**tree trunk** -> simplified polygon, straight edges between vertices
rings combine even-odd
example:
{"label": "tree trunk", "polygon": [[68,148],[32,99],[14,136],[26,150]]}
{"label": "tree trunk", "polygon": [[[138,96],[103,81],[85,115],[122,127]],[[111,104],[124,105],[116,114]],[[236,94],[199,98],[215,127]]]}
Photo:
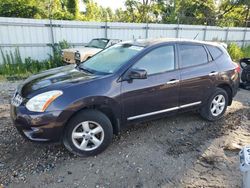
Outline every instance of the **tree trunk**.
{"label": "tree trunk", "polygon": [[249,20],[248,19],[250,10],[250,6],[248,6],[246,13],[245,21],[246,27],[250,27],[250,22],[248,22]]}

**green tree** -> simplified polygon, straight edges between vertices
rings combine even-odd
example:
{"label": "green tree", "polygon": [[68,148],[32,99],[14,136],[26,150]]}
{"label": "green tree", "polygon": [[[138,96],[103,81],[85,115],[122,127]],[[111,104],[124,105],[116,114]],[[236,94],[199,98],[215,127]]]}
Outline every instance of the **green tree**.
{"label": "green tree", "polygon": [[116,20],[116,17],[112,10],[109,8],[105,8],[101,6],[100,6],[92,0],[85,0],[86,11],[82,17],[82,20],[87,21],[103,21],[101,22],[108,21],[112,21]]}
{"label": "green tree", "polygon": [[171,23],[208,25],[229,26],[244,26],[248,25],[250,28],[250,0],[126,0],[124,9],[118,9],[113,11],[109,8],[105,8],[99,5],[92,0],[80,0],[85,4],[86,12],[81,14],[79,11],[79,0],[0,0],[0,16],[32,18],[47,18],[51,17],[54,19],[91,21],[108,21],[146,23]]}
{"label": "green tree", "polygon": [[36,2],[37,7],[39,7],[40,11],[39,15],[34,18],[50,18],[55,19],[70,20],[74,19],[74,15],[67,11],[66,4],[66,0],[35,0]]}
{"label": "green tree", "polygon": [[98,7],[98,4],[91,0],[89,0],[86,4],[86,12],[84,16],[83,20],[90,21],[101,21],[103,20],[102,15],[102,11],[100,7],[99,5]]}
{"label": "green tree", "polygon": [[0,0],[0,16],[5,17],[19,17],[28,18],[32,18],[39,14],[40,12],[39,8],[35,5],[35,1],[33,0],[14,0],[16,1],[10,0]]}
{"label": "green tree", "polygon": [[201,24],[214,25],[215,17],[216,13],[215,9],[216,11],[214,0],[201,1],[199,0],[181,0],[183,1],[178,0],[176,6],[178,15],[180,23],[185,24]]}
{"label": "green tree", "polygon": [[246,26],[247,21],[249,21],[250,5],[250,1],[248,0],[221,0],[219,6],[217,13],[217,17],[218,23],[217,25],[224,26]]}
{"label": "green tree", "polygon": [[164,7],[166,1],[162,0],[141,0],[143,1],[137,0],[126,0],[125,3],[125,10],[118,9],[115,13],[118,20],[118,21],[129,22],[137,22],[141,23],[141,22],[145,23],[149,22],[161,22],[162,18],[163,11],[165,10]]}
{"label": "green tree", "polygon": [[74,18],[77,19],[78,19],[79,15],[79,1],[77,0],[67,0],[67,9],[73,16],[74,14]]}
{"label": "green tree", "polygon": [[63,7],[63,0],[15,0],[17,1],[9,0],[0,0],[0,16],[5,17],[12,17],[33,18],[50,18],[50,14],[53,19],[74,19],[74,16],[69,12],[65,9]]}

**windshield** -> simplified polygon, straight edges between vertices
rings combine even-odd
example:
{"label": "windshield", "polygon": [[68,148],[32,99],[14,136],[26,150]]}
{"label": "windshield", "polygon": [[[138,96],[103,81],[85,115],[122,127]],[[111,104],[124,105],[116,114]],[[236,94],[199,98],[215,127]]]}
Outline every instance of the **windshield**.
{"label": "windshield", "polygon": [[133,57],[143,49],[143,47],[131,45],[129,44],[117,44],[104,50],[94,56],[80,65],[80,68],[88,70],[92,72],[97,72],[107,74],[113,73],[114,72],[122,66],[122,65]]}
{"label": "windshield", "polygon": [[104,49],[109,41],[110,40],[104,39],[94,39],[90,41],[86,46],[87,47],[91,47]]}

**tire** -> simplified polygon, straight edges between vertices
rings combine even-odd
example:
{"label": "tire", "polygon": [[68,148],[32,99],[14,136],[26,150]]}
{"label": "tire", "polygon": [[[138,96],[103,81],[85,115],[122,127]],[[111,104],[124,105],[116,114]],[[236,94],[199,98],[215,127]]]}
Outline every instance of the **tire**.
{"label": "tire", "polygon": [[73,117],[68,123],[65,129],[63,137],[63,143],[66,148],[72,153],[79,156],[84,156],[84,157],[96,155],[100,153],[106,149],[112,141],[113,134],[113,130],[111,122],[107,116],[101,112],[96,110],[83,110]]}
{"label": "tire", "polygon": [[[214,121],[218,120],[223,117],[224,114],[227,108],[228,104],[228,95],[226,91],[220,88],[216,88],[214,92],[211,97],[210,97],[208,101],[200,110],[200,115],[205,119],[209,121]],[[224,106],[222,110],[223,99],[219,104],[214,105],[215,101],[219,100],[222,95],[222,100],[224,96]]]}

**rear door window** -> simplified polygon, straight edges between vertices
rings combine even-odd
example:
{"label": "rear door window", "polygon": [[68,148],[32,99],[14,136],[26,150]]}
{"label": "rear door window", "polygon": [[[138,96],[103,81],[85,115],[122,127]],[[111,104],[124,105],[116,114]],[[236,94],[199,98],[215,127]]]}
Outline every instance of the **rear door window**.
{"label": "rear door window", "polygon": [[183,68],[199,65],[204,64],[209,62],[208,55],[205,49],[202,45],[185,44],[181,44],[179,45],[180,63],[180,67]]}

